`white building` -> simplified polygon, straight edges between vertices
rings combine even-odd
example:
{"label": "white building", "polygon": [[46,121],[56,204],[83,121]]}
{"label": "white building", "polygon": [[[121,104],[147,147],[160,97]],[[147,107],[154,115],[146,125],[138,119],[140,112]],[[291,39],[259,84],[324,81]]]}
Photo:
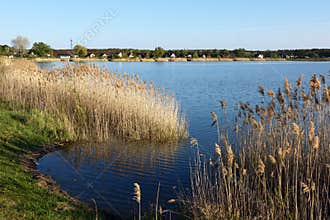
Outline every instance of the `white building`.
{"label": "white building", "polygon": [[262,54],[258,54],[257,57],[259,59],[264,59],[264,55]]}
{"label": "white building", "polygon": [[61,59],[70,59],[71,56],[68,54],[61,54],[57,56]]}
{"label": "white building", "polygon": [[94,58],[96,56],[94,55],[96,54],[92,53],[87,56],[90,58]]}
{"label": "white building", "polygon": [[134,58],[134,57],[133,53],[130,53],[129,58]]}

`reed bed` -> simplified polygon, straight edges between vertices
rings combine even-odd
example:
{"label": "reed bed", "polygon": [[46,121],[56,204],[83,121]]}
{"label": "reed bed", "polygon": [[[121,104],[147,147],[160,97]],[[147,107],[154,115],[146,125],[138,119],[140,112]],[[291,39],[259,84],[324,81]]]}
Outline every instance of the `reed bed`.
{"label": "reed bed", "polygon": [[164,89],[157,89],[154,84],[144,82],[136,75],[112,73],[105,67],[89,64],[70,64],[63,68],[58,68],[48,71],[38,68],[34,63],[22,60],[17,60],[8,65],[0,64],[2,69],[0,76],[0,99],[19,103],[24,109],[36,108],[53,114],[63,122],[65,126],[79,140],[90,139],[102,141],[108,139],[113,135],[127,140],[140,141],[165,142],[177,141],[187,136],[187,125],[184,115],[180,112],[178,104],[173,95],[169,95]]}
{"label": "reed bed", "polygon": [[[181,197],[183,208],[189,212],[195,219],[329,219],[330,211],[330,91],[324,76],[317,77],[315,74],[309,82],[309,88],[304,88],[302,78],[298,79],[294,87],[285,79],[284,88],[275,92],[259,87],[259,92],[262,98],[261,104],[254,107],[247,103],[240,103],[234,131],[226,126],[222,126],[218,118],[226,118],[226,104],[222,101],[220,111],[221,115],[212,112],[213,125],[218,129],[219,140],[214,147],[215,155],[211,158],[202,160],[198,152],[195,162],[195,166],[191,173],[191,195]],[[198,141],[194,138],[191,143],[198,146]]]}

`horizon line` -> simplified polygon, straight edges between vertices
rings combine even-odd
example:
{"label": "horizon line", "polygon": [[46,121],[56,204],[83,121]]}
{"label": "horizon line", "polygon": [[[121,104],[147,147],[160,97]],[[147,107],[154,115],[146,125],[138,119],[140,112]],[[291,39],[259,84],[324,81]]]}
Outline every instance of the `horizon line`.
{"label": "horizon line", "polygon": [[[299,48],[288,48],[268,49],[250,49],[242,47],[234,48],[235,49],[221,48],[170,48],[168,49],[160,46],[162,49],[167,50],[227,50],[231,51],[234,50],[243,49],[247,51],[269,51],[288,50],[315,50],[313,49],[320,50],[329,50],[330,48],[330,47],[315,47],[303,48],[305,47]],[[121,49],[126,50],[130,49],[135,50],[153,50],[156,48],[144,48],[124,47],[103,47],[105,48],[97,47],[89,47],[82,45],[83,46],[88,49],[100,50],[111,49]],[[73,50],[73,48],[51,48],[54,50]]]}

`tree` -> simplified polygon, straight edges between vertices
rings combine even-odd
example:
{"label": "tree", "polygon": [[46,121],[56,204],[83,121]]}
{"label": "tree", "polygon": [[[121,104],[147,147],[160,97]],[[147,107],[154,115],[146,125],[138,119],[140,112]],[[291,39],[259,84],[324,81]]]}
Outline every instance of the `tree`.
{"label": "tree", "polygon": [[230,51],[226,50],[228,49],[223,49],[221,52],[221,56],[225,58],[230,57]]}
{"label": "tree", "polygon": [[180,56],[184,57],[187,57],[188,53],[189,52],[185,49],[182,50],[182,55]]}
{"label": "tree", "polygon": [[249,56],[249,52],[247,51],[243,48],[241,48],[233,50],[234,56],[237,57],[247,57]]}
{"label": "tree", "polygon": [[12,48],[10,46],[6,45],[1,45],[0,48],[0,55],[7,55],[5,56],[11,55],[12,51]]}
{"label": "tree", "polygon": [[155,48],[154,57],[157,58],[163,57],[166,51],[162,48],[161,47],[157,47]]}
{"label": "tree", "polygon": [[87,54],[87,48],[81,45],[75,45],[74,49],[73,47],[74,53],[74,54],[78,55],[80,57],[85,57]]}
{"label": "tree", "polygon": [[52,50],[50,46],[42,42],[35,42],[32,47],[31,52],[33,52],[36,56],[43,57],[47,56],[47,54],[51,54],[52,52]]}
{"label": "tree", "polygon": [[145,58],[148,59],[150,58],[150,52],[148,52],[150,51],[146,52]]}
{"label": "tree", "polygon": [[193,56],[193,58],[199,58],[198,52],[196,51],[194,51]]}
{"label": "tree", "polygon": [[17,36],[16,38],[12,40],[12,44],[13,46],[20,56],[23,56],[25,54],[26,50],[26,49],[29,45],[30,43],[28,39],[28,38],[21,36]]}

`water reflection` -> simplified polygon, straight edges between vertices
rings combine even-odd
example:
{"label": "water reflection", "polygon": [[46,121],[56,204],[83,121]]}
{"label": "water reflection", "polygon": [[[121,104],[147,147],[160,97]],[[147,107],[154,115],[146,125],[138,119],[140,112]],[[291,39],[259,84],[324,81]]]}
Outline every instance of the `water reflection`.
{"label": "water reflection", "polygon": [[[190,187],[189,164],[194,155],[194,149],[187,144],[158,146],[150,145],[139,145],[113,140],[109,143],[98,144],[94,143],[73,145],[63,150],[46,155],[39,162],[39,169],[43,172],[52,176],[63,189],[84,201],[91,203],[91,198],[95,198],[99,207],[126,216],[131,215],[136,207],[132,200],[133,182],[140,182],[142,193],[142,206],[145,211],[155,200],[159,181],[161,185],[160,195],[162,207],[166,209],[166,200],[175,197],[177,189],[181,187]],[[219,112],[218,116],[222,125],[234,126],[231,119],[236,114],[235,110],[240,101],[249,102],[253,106],[261,101],[258,92],[258,85],[263,85],[265,89],[271,89],[275,91],[282,85],[286,77],[293,84],[301,74],[307,79],[314,73],[327,75],[330,68],[330,62],[241,62],[219,63],[120,63],[110,62],[98,64],[105,65],[111,70],[132,73],[138,73],[143,80],[155,82],[158,87],[164,86],[170,91],[174,91],[176,97],[187,116],[190,126],[190,136],[198,138],[201,152],[207,158],[214,150],[214,144],[217,140],[217,131],[210,127],[211,123],[210,112],[214,111]],[[228,113],[227,117],[220,113],[220,100],[228,101]],[[60,66],[64,63],[56,63],[56,66]]]}
{"label": "water reflection", "polygon": [[67,147],[61,152],[66,158],[73,165],[75,169],[81,169],[83,164],[88,164],[101,163],[105,165],[111,166],[113,170],[123,175],[130,172],[133,168],[135,172],[140,173],[152,172],[161,165],[160,169],[173,169],[176,152],[179,146],[178,144],[174,144],[160,145],[131,143],[124,142],[114,139],[108,143],[87,143],[75,144]]}
{"label": "water reflection", "polygon": [[68,146],[64,149],[44,156],[40,161],[39,169],[44,172],[50,175],[60,184],[63,189],[68,191],[74,196],[87,202],[91,203],[93,197],[97,202],[99,207],[115,214],[127,217],[133,214],[136,207],[132,199],[133,183],[137,182],[141,185],[142,195],[142,206],[144,211],[150,209],[150,205],[155,203],[158,184],[160,184],[160,202],[164,208],[171,206],[175,206],[175,204],[167,204],[167,200],[177,197],[178,189],[189,186],[189,180],[190,158],[193,158],[193,149],[185,143],[179,144],[174,144],[160,145],[128,143],[114,139],[107,143],[78,143]]}

